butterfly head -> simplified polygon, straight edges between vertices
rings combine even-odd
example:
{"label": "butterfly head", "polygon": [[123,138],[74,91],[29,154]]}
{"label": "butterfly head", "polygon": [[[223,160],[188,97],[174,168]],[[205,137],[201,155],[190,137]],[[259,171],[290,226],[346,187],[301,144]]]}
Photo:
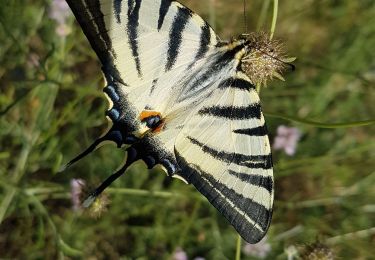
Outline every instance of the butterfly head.
{"label": "butterfly head", "polygon": [[249,77],[255,85],[266,85],[268,80],[275,78],[282,80],[284,80],[281,74],[288,66],[293,68],[295,67],[288,62],[292,62],[295,58],[287,58],[283,49],[283,45],[279,41],[270,39],[266,33],[255,33],[251,34],[244,34],[240,36],[240,39],[244,41],[245,45],[245,53],[241,61],[241,68]]}

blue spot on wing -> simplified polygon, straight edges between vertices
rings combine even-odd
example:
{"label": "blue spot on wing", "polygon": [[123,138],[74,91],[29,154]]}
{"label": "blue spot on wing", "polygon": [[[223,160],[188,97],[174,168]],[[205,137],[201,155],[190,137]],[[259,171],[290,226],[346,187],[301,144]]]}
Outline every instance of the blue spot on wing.
{"label": "blue spot on wing", "polygon": [[117,121],[119,119],[120,115],[119,111],[113,108],[114,109],[109,110],[107,113],[107,115],[112,119],[110,120]]}
{"label": "blue spot on wing", "polygon": [[111,100],[115,102],[119,101],[120,97],[119,96],[116,92],[113,86],[110,85],[108,86],[104,89],[105,93],[109,96]]}

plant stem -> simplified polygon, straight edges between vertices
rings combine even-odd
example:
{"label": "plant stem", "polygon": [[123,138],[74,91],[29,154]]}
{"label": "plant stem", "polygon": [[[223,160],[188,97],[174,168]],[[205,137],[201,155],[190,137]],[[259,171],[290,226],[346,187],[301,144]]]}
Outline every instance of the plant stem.
{"label": "plant stem", "polygon": [[341,235],[340,235],[326,239],[326,243],[331,244],[331,245],[341,241],[342,240],[352,239],[359,238],[364,238],[372,235],[375,234],[375,227],[373,227],[368,229],[367,229],[349,233]]}
{"label": "plant stem", "polygon": [[240,235],[238,235],[236,246],[236,253],[235,258],[236,260],[240,260],[241,258],[241,247],[242,239]]}
{"label": "plant stem", "polygon": [[210,0],[209,3],[209,19],[210,27],[211,25],[214,30],[216,26],[215,27],[216,21],[216,14],[215,1],[217,0]]}
{"label": "plant stem", "polygon": [[330,129],[341,128],[346,128],[355,127],[366,126],[370,125],[375,124],[375,120],[368,120],[360,121],[345,123],[323,123],[310,120],[306,119],[303,119],[295,117],[281,115],[273,113],[264,112],[265,116],[291,121],[302,124],[314,126],[320,128],[326,128]]}
{"label": "plant stem", "polygon": [[[27,159],[31,151],[31,149],[32,145],[26,144],[25,144],[22,150],[18,160],[17,166],[14,171],[11,180],[12,185],[16,185],[21,178],[23,176]],[[9,187],[8,191],[5,196],[0,206],[0,225],[4,219],[6,213],[17,191],[17,188],[13,186],[14,187]]]}
{"label": "plant stem", "polygon": [[278,0],[274,0],[273,3],[274,1],[273,11],[273,15],[271,27],[270,36],[270,40],[272,40],[272,38],[273,38],[276,26],[277,17],[278,13]]}
{"label": "plant stem", "polygon": [[270,1],[271,0],[264,0],[263,3],[261,11],[258,19],[257,26],[257,31],[260,31],[265,22],[266,17],[268,9],[269,9]]}

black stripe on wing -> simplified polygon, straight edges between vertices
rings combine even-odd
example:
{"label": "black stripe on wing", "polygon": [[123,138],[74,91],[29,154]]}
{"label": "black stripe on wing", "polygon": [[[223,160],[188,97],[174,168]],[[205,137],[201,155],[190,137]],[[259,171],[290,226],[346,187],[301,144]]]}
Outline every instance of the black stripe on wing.
{"label": "black stripe on wing", "polygon": [[158,26],[158,30],[159,32],[163,24],[164,20],[165,17],[168,11],[171,4],[171,0],[161,0],[161,2],[159,12]]}
{"label": "black stripe on wing", "polygon": [[[100,1],[98,0],[87,1],[81,0],[66,0],[73,13],[81,27],[85,35],[93,49],[102,63],[104,72],[111,75],[117,81],[123,84],[125,84],[118,71],[114,63],[113,59],[117,57],[112,46],[112,42],[108,34],[106,28],[110,28],[112,25],[105,25],[104,17],[101,11],[100,6]],[[106,10],[105,13],[111,13],[113,10]],[[109,5],[108,8],[112,8]]]}
{"label": "black stripe on wing", "polygon": [[240,78],[231,77],[233,78],[230,78],[221,82],[218,88],[221,89],[229,88],[233,88],[241,90],[245,90],[249,91],[252,89],[256,90],[255,89],[255,86],[248,81]]}
{"label": "black stripe on wing", "polygon": [[209,46],[211,39],[211,33],[209,25],[206,22],[205,25],[201,27],[202,32],[201,30],[200,42],[200,46],[195,58],[195,60],[197,60],[203,57],[207,52],[209,48],[208,46]]}
{"label": "black stripe on wing", "polygon": [[272,193],[273,189],[273,180],[271,176],[264,176],[248,173],[243,173],[230,170],[229,169],[229,174],[234,176],[241,180],[241,181],[257,186],[265,188],[270,194]]}
{"label": "black stripe on wing", "polygon": [[129,43],[132,51],[132,54],[136,64],[136,68],[138,73],[139,78],[140,77],[142,76],[138,48],[138,42],[137,40],[138,36],[139,14],[141,3],[142,0],[128,0],[128,18],[127,31],[129,39]]}
{"label": "black stripe on wing", "polygon": [[[175,151],[177,162],[182,170],[179,174],[189,182],[193,184],[209,201],[226,218],[246,241],[250,243],[256,243],[262,239],[269,227],[272,215],[272,209],[269,209],[240,194],[229,188],[224,184],[215,179],[212,175],[201,170],[198,166],[190,164],[176,151]],[[236,208],[243,212],[258,225],[260,226],[262,230],[260,230],[253,225],[248,219],[237,211]],[[231,205],[232,202],[235,208]]]}
{"label": "black stripe on wing", "polygon": [[229,50],[224,51],[220,57],[213,63],[210,66],[204,73],[197,75],[195,79],[191,81],[185,86],[184,91],[178,98],[178,102],[181,102],[194,96],[198,95],[206,90],[218,76],[222,71],[222,69],[226,67],[229,63],[235,61],[235,55],[243,49],[243,46],[237,46]]}
{"label": "black stripe on wing", "polygon": [[265,155],[248,155],[230,152],[220,151],[206,145],[192,137],[188,136],[187,138],[191,143],[200,147],[204,153],[206,153],[219,160],[228,163],[232,163],[251,168],[272,169],[272,158],[271,154]]}
{"label": "black stripe on wing", "polygon": [[172,24],[169,35],[169,39],[167,55],[167,62],[165,67],[165,71],[169,71],[173,66],[175,63],[180,50],[181,45],[182,41],[182,35],[185,28],[189,20],[192,16],[192,11],[187,8],[183,7],[178,7],[178,11]]}
{"label": "black stripe on wing", "polygon": [[113,5],[114,12],[116,19],[117,23],[120,24],[121,22],[121,16],[122,4],[122,0],[114,0]]}
{"label": "black stripe on wing", "polygon": [[199,116],[200,115],[208,115],[223,118],[234,120],[243,119],[251,119],[255,118],[260,119],[261,117],[261,107],[259,103],[253,103],[253,104],[243,107],[231,106],[233,105],[225,106],[215,105],[208,107],[204,107],[198,111]]}
{"label": "black stripe on wing", "polygon": [[[100,32],[100,35],[103,39],[105,43],[107,50],[113,52],[112,43],[112,42],[109,36],[106,32],[108,27],[106,25],[104,19],[104,15],[101,11],[100,7],[101,5],[99,0],[95,0],[91,1],[86,1],[88,11],[89,11],[91,15],[94,19],[93,23],[94,22],[98,28],[98,32]],[[90,21],[85,21],[88,22]]]}
{"label": "black stripe on wing", "polygon": [[253,136],[266,136],[268,131],[267,130],[266,125],[263,125],[261,126],[250,128],[237,129],[233,130],[234,133],[246,135]]}

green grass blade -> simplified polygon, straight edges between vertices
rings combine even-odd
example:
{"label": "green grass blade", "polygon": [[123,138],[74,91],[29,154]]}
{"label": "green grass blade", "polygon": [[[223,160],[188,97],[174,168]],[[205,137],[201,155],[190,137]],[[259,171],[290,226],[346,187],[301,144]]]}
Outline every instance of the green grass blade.
{"label": "green grass blade", "polygon": [[369,120],[359,121],[344,123],[326,123],[318,122],[306,119],[299,118],[295,117],[282,115],[274,113],[270,113],[266,112],[264,114],[268,117],[280,119],[282,119],[293,122],[316,127],[321,128],[335,129],[338,128],[346,128],[357,127],[366,126],[370,125],[375,124],[375,120]]}

